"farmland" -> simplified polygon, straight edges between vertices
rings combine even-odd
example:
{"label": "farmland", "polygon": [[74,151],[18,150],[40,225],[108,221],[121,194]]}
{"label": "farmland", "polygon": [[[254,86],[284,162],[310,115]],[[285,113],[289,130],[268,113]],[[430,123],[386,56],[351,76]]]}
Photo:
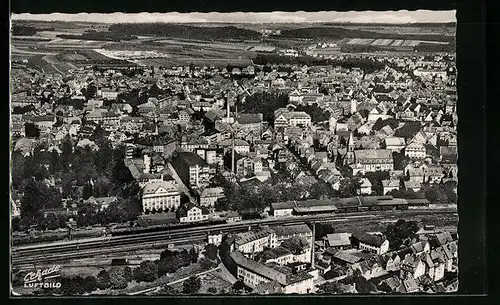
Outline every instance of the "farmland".
{"label": "farmland", "polygon": [[[29,59],[29,66],[40,71],[60,73],[84,65],[93,65],[98,64],[107,66],[135,64],[143,66],[165,66],[191,64],[225,66],[229,64],[241,66],[251,64],[259,53],[252,51],[257,46],[267,45],[272,52],[284,48],[302,49],[304,44],[309,44],[313,41],[324,42],[337,42],[340,49],[321,51],[327,55],[348,52],[358,52],[397,51],[401,49],[435,52],[454,49],[455,24],[413,26],[411,25],[394,25],[318,24],[314,27],[294,24],[253,25],[237,24],[219,24],[215,27],[202,24],[122,24],[110,25],[86,23],[44,22],[31,22],[11,39],[13,60]],[[261,37],[259,31],[263,28],[282,29],[282,36]],[[132,37],[132,40],[112,41],[95,40],[94,37],[116,37]],[[356,41],[367,40],[365,44]]]}

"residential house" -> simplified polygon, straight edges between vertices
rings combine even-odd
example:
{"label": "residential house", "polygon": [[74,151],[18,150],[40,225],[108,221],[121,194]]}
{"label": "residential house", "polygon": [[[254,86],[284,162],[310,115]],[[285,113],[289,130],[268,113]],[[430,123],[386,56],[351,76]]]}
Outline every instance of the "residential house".
{"label": "residential house", "polygon": [[399,190],[400,186],[400,181],[398,180],[392,180],[386,179],[388,180],[382,180],[383,190],[383,194],[387,194],[393,190]]}
{"label": "residential house", "polygon": [[351,248],[351,234],[349,233],[334,233],[332,234],[327,234],[323,239],[325,243],[325,247],[330,248],[337,250],[343,250]]}
{"label": "residential house", "polygon": [[177,212],[177,217],[181,223],[190,223],[203,221],[207,221],[209,218],[209,210],[205,207],[198,207],[191,203],[188,203],[186,207],[181,207]]}
{"label": "residential house", "polygon": [[404,149],[406,145],[405,143],[405,139],[401,137],[388,137],[384,139],[385,144],[385,148],[394,152],[399,152],[403,149]]}
{"label": "residential house", "polygon": [[274,217],[278,217],[291,216],[293,212],[295,205],[294,201],[289,201],[285,202],[275,202],[271,203],[270,215]]}
{"label": "residential house", "polygon": [[372,185],[368,178],[363,178],[361,179],[360,180],[360,194],[363,195],[368,195],[372,193]]}
{"label": "residential house", "polygon": [[216,201],[224,197],[224,192],[222,188],[223,187],[214,187],[210,188],[204,188],[199,197],[200,203],[201,206],[212,207],[213,207]]}
{"label": "residential house", "polygon": [[364,233],[361,234],[355,233],[352,236],[354,240],[356,240],[358,244],[358,249],[363,250],[377,254],[381,255],[389,251],[389,241],[383,236]]}
{"label": "residential house", "polygon": [[274,128],[287,127],[292,127],[301,126],[305,127],[311,125],[311,116],[304,112],[300,112],[290,111],[285,108],[280,108],[274,112]]}
{"label": "residential house", "polygon": [[226,222],[228,223],[232,223],[241,221],[242,219],[241,215],[238,212],[234,211],[229,211],[226,215]]}
{"label": "residential house", "polygon": [[393,162],[392,151],[385,149],[372,149],[370,150],[358,150],[354,151],[354,160],[350,161],[354,164],[359,164],[363,167],[365,171],[369,172],[378,171],[386,171],[393,170],[394,165]]}
{"label": "residential house", "polygon": [[424,159],[426,156],[426,149],[424,145],[420,142],[415,141],[410,143],[405,147],[405,156],[410,158],[411,159]]}

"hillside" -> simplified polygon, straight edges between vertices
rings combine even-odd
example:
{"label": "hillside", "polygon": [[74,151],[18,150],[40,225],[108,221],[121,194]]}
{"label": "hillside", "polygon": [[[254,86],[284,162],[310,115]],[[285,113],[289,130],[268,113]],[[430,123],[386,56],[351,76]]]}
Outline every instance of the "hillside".
{"label": "hillside", "polygon": [[251,40],[258,39],[262,36],[258,32],[233,26],[213,27],[198,27],[174,24],[156,23],[144,23],[142,24],[114,24],[109,27],[109,31],[122,34],[143,36],[146,35],[154,35],[177,38],[203,40]]}
{"label": "hillside", "polygon": [[385,39],[395,39],[418,40],[453,42],[456,39],[453,37],[442,35],[409,34],[384,33],[369,31],[336,27],[312,27],[308,28],[292,29],[282,30],[281,37],[286,38],[322,39],[326,38],[331,39],[356,38]]}

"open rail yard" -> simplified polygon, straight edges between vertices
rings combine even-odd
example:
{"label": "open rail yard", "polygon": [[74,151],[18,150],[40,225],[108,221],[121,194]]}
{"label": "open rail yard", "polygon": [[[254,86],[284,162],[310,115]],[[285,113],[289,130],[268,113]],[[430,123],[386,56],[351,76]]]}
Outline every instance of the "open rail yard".
{"label": "open rail yard", "polygon": [[244,221],[228,224],[213,225],[179,229],[169,229],[156,232],[142,233],[127,235],[106,237],[23,246],[12,248],[12,262],[14,266],[55,261],[59,262],[105,254],[111,255],[139,249],[165,247],[169,244],[176,244],[191,243],[206,239],[208,231],[220,231],[224,233],[232,233],[244,231],[262,225],[288,225],[317,222],[329,222],[344,228],[349,225],[354,228],[363,226],[366,230],[371,227],[379,230],[381,221],[404,219],[420,219],[422,223],[441,225],[446,218],[450,224],[457,221],[456,209],[444,209],[435,211],[430,216],[427,210],[377,211],[376,214],[372,211],[360,213],[315,215],[311,216],[296,216]]}

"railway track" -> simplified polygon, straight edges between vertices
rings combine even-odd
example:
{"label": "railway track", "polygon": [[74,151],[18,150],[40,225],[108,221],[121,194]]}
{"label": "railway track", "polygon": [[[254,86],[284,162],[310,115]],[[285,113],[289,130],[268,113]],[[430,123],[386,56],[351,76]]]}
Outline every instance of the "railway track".
{"label": "railway track", "polygon": [[[12,264],[16,265],[36,262],[43,262],[67,260],[96,256],[102,254],[114,253],[167,245],[172,243],[174,244],[190,240],[197,241],[206,239],[208,231],[220,231],[224,233],[232,233],[244,231],[262,225],[290,225],[314,222],[339,222],[369,220],[377,221],[399,218],[412,217],[429,214],[429,210],[406,210],[404,211],[386,211],[378,212],[376,216],[372,212],[345,214],[335,214],[269,219],[254,221],[246,221],[237,223],[178,229],[173,229],[156,232],[140,233],[132,235],[113,236],[84,241],[75,241],[33,245],[17,247],[12,248]],[[432,215],[454,215],[457,210],[433,210]]]}

